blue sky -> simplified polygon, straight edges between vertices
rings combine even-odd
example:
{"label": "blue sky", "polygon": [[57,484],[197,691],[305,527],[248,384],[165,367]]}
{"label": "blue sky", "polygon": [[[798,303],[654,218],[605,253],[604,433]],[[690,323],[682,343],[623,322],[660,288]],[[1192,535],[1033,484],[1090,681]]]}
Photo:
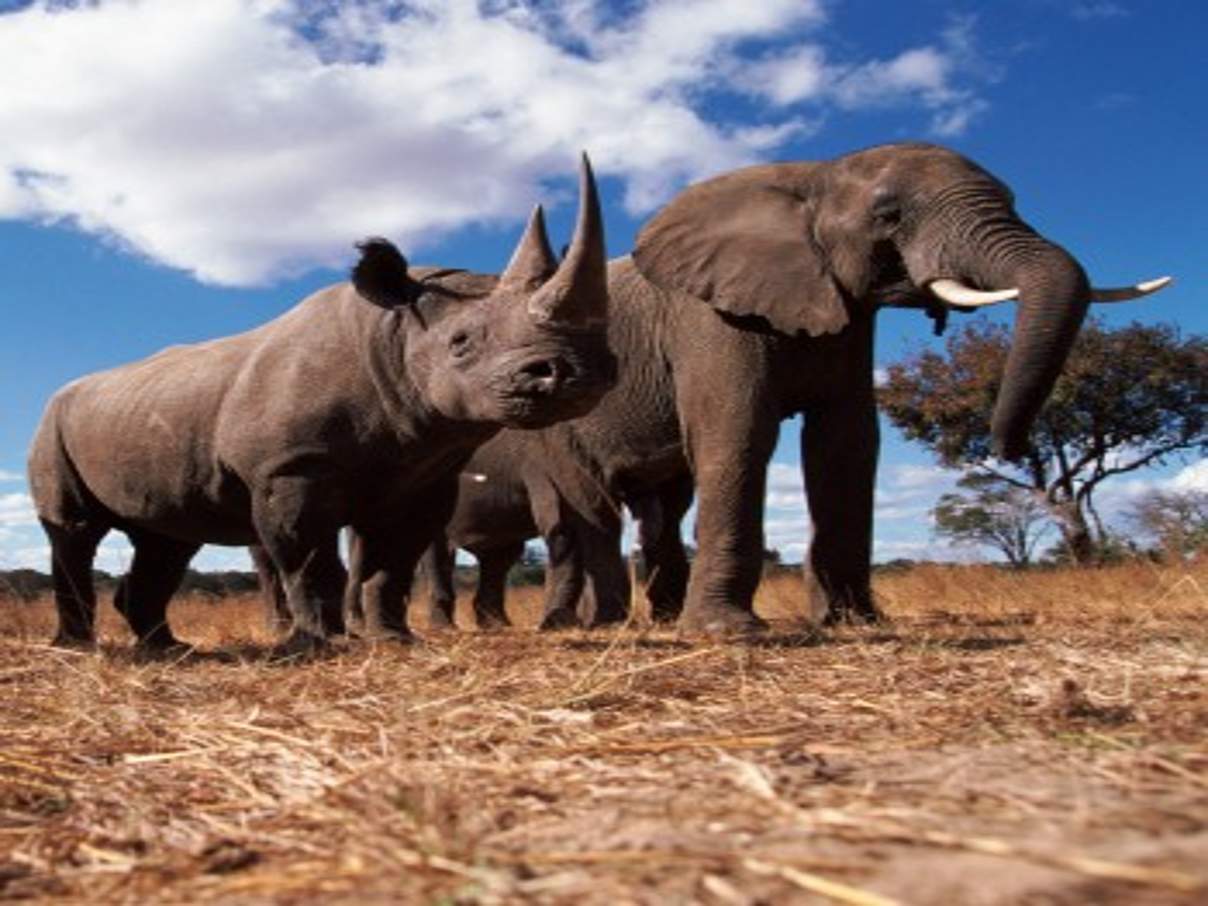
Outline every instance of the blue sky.
{"label": "blue sky", "polygon": [[[1105,309],[1107,321],[1177,321],[1187,333],[1206,330],[1203,149],[1208,145],[1203,47],[1208,5],[1170,0],[1020,0],[991,4],[927,0],[573,0],[569,2],[287,2],[283,0],[181,0],[32,3],[0,0],[0,461],[0,568],[47,565],[23,477],[26,448],[46,399],[73,377],[138,358],[169,345],[233,333],[276,316],[314,289],[341,278],[356,238],[374,233],[392,236],[413,260],[489,270],[502,266],[533,202],[546,202],[554,237],[568,235],[576,152],[588,148],[602,180],[610,252],[623,255],[644,219],[684,183],[758,160],[824,158],[887,140],[943,141],[981,163],[1013,186],[1024,218],[1074,252],[1099,284],[1116,285],[1171,272],[1178,284],[1151,300]],[[879,486],[878,557],[952,555],[931,538],[926,512],[951,479],[887,429]],[[798,560],[807,529],[795,467],[798,432],[788,424],[770,476],[768,542]],[[888,312],[881,318],[877,357],[882,364],[933,338],[918,312]],[[1173,464],[1117,487],[1116,499],[1156,483],[1208,484],[1206,464]],[[196,561],[203,567],[245,563],[242,553],[209,548]],[[108,541],[99,566],[120,569],[126,557],[119,539]]]}

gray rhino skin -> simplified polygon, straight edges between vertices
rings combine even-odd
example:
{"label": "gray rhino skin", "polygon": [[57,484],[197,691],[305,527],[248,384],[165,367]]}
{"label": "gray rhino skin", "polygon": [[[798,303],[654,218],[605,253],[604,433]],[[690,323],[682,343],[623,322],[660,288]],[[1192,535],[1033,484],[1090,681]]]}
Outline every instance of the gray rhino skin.
{"label": "gray rhino skin", "polygon": [[241,546],[260,541],[283,579],[294,626],[285,651],[308,651],[340,625],[340,604],[346,577],[336,549],[339,527],[352,524],[367,539],[361,565],[365,584],[392,596],[389,577],[409,574],[436,526],[446,521],[457,472],[471,452],[504,425],[533,428],[585,413],[611,382],[616,366],[605,345],[606,292],[603,230],[594,181],[585,157],[581,170],[579,219],[569,253],[559,266],[550,248],[539,207],[501,278],[452,270],[409,271],[403,257],[384,239],[367,242],[349,283],[326,288],[263,327],[229,338],[166,350],[148,359],[76,380],[52,397],[33,442],[28,469],[36,510],[51,542],[59,644],[85,644],[94,641],[95,596],[90,572],[96,546],[110,528],[126,532],[134,547],[133,561],[115,602],[144,647],[177,645],[166,623],[166,606],[190,559],[204,542]]}
{"label": "gray rhino skin", "polygon": [[741,169],[687,188],[641,230],[633,255],[609,263],[609,345],[618,356],[619,382],[588,415],[538,432],[522,463],[545,466],[578,518],[575,542],[586,550],[617,549],[617,521],[600,520],[598,505],[581,497],[584,486],[602,488],[618,513],[616,501],[663,495],[690,474],[697,493],[696,557],[692,565],[679,626],[688,633],[722,634],[762,628],[751,607],[761,570],[766,472],[782,418],[804,413],[801,441],[804,486],[814,530],[806,563],[811,613],[826,612],[829,620],[878,618],[870,583],[874,483],[879,443],[873,377],[874,315],[884,306],[923,308],[941,325],[948,312],[933,282],[949,278],[985,290],[1016,288],[1019,296],[1013,340],[991,424],[996,454],[1013,459],[1026,451],[1030,426],[1056,378],[1093,297],[1085,273],[1065,250],[1041,236],[1017,215],[1010,189],[978,165],[941,146],[909,143],[876,147],[820,163],[781,163]]}

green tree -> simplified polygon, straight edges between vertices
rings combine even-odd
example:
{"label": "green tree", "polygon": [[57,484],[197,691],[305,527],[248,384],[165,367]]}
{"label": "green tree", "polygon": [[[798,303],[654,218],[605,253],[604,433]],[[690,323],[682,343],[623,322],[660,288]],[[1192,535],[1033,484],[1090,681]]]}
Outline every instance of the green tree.
{"label": "green tree", "polygon": [[1125,512],[1125,519],[1141,535],[1157,545],[1170,558],[1179,559],[1208,547],[1208,491],[1190,489],[1183,491],[1152,491],[1132,502]]}
{"label": "green tree", "polygon": [[978,319],[948,338],[946,352],[921,351],[891,365],[880,393],[882,409],[907,438],[926,444],[944,466],[964,468],[1040,496],[1055,521],[1071,559],[1079,563],[1092,562],[1109,535],[1094,505],[1094,492],[1109,478],[1163,462],[1168,456],[1208,451],[1208,342],[1199,336],[1183,337],[1175,326],[1134,324],[1112,330],[1093,319],[1084,326],[1048,401],[1034,424],[1031,449],[1017,462],[1007,463],[992,458],[989,423],[1010,342],[1007,328]]}
{"label": "green tree", "polygon": [[936,534],[950,539],[958,544],[987,546],[998,550],[1012,566],[1019,568],[1027,567],[1032,561],[1036,546],[1052,525],[1047,509],[1037,498],[1036,493],[1013,485],[993,475],[971,472],[963,476],[957,484],[969,493],[945,493],[932,511]]}

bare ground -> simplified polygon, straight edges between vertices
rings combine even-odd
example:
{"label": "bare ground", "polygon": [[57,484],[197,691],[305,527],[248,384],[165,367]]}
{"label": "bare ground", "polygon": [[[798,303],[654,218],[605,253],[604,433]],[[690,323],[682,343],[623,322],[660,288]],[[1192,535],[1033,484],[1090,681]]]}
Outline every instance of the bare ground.
{"label": "bare ground", "polygon": [[[198,653],[175,661],[140,661],[107,604],[99,653],[72,653],[47,647],[53,620],[48,602],[0,601],[0,899],[107,902],[350,903],[744,903],[1145,904],[1206,902],[1208,883],[1208,562],[1196,565],[1014,575],[991,569],[924,568],[878,581],[891,625],[804,634],[782,631],[759,643],[691,643],[666,630],[443,635],[417,646],[342,644],[330,657],[306,664],[270,664],[254,601],[175,603],[170,619]],[[760,608],[770,616],[790,613],[801,591],[795,579],[779,579],[761,590]],[[535,604],[531,595],[510,602],[519,617]]]}

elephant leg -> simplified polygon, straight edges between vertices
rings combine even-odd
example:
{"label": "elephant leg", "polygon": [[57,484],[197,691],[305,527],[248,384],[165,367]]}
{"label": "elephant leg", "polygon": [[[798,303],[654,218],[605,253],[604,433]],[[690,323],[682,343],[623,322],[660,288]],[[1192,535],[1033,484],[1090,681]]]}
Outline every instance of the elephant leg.
{"label": "elephant leg", "polygon": [[153,650],[165,650],[183,645],[172,634],[167,622],[166,611],[168,602],[179,586],[190,561],[200,548],[199,544],[184,542],[151,533],[129,533],[134,552],[129,572],[118,585],[114,601],[116,609],[125,617],[141,648]]}
{"label": "elephant leg", "polygon": [[426,625],[431,630],[446,630],[454,628],[456,605],[455,569],[455,549],[442,531],[425,550],[420,560],[419,569],[426,578],[428,585],[427,593],[422,599],[426,612]]}
{"label": "elephant leg", "polygon": [[874,491],[880,432],[871,388],[858,399],[807,412],[802,432],[802,458],[807,499],[814,530],[809,552],[806,580],[813,613],[825,612],[828,624],[848,620],[877,621],[880,617],[871,592],[871,567]]}
{"label": "elephant leg", "polygon": [[269,554],[261,544],[249,545],[248,551],[258,578],[265,627],[274,635],[280,635],[288,630],[292,622],[292,617],[287,603],[283,585]]}
{"label": "elephant leg", "polygon": [[524,541],[515,541],[489,549],[475,552],[479,563],[479,575],[473,603],[476,626],[481,630],[502,628],[510,625],[505,606],[505,601],[508,573],[524,552]]}
{"label": "elephant leg", "polygon": [[677,624],[685,633],[712,635],[742,634],[765,629],[767,624],[753,613],[753,597],[761,576],[763,545],[763,521],[767,466],[777,438],[779,424],[772,406],[759,398],[743,397],[725,401],[712,419],[685,426],[686,441],[697,489],[696,535],[698,551],[690,573],[685,605]]}
{"label": "elephant leg", "polygon": [[651,619],[656,622],[672,622],[681,614],[687,589],[690,568],[681,533],[682,521],[691,504],[694,493],[691,473],[686,474],[658,487],[654,501],[659,510],[657,519],[642,518],[638,513],[639,537],[647,573],[645,592],[650,608]]}
{"label": "elephant leg", "polygon": [[97,546],[108,530],[108,526],[97,523],[78,523],[69,528],[42,521],[51,547],[53,593],[58,617],[58,628],[52,644],[59,647],[83,647],[95,644],[95,622],[96,600],[92,571]]}

